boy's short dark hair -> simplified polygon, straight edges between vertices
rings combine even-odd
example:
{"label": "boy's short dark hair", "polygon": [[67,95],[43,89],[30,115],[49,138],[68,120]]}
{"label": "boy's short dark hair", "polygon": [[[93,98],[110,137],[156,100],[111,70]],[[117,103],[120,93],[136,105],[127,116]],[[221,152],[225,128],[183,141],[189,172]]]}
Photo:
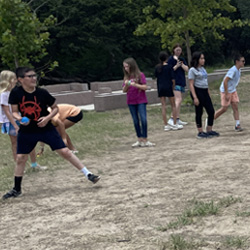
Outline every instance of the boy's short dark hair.
{"label": "boy's short dark hair", "polygon": [[240,61],[240,60],[243,56],[239,54],[238,54],[234,56],[234,63],[236,63],[236,61]]}
{"label": "boy's short dark hair", "polygon": [[26,75],[24,74],[30,71],[36,71],[32,68],[26,67],[18,67],[16,70],[16,74],[17,78],[20,77],[22,78]]}

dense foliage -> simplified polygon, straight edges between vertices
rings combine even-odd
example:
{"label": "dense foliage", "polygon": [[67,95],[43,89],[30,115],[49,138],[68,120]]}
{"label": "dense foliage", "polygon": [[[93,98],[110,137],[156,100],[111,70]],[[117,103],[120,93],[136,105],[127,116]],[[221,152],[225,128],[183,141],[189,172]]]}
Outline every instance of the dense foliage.
{"label": "dense foliage", "polygon": [[29,6],[28,6],[20,0],[0,0],[0,45],[1,43],[0,51],[1,59],[2,63],[12,69],[21,65],[28,64],[31,62],[38,62],[47,54],[45,46],[48,45],[49,41],[48,25],[53,24],[55,19],[51,16],[48,16],[45,18],[43,23],[31,12]]}
{"label": "dense foliage", "polygon": [[[154,66],[157,62],[158,53],[166,43],[171,44],[176,41],[176,37],[169,35],[164,37],[164,43],[161,38],[162,33],[168,33],[163,29],[155,37],[153,29],[143,36],[135,36],[135,30],[149,18],[143,11],[147,6],[158,6],[163,5],[162,16],[167,14],[170,22],[173,17],[183,16],[176,7],[167,0],[126,0],[122,1],[114,0],[59,0],[55,1],[43,0],[0,0],[1,4],[11,2],[5,10],[1,7],[0,22],[11,25],[17,19],[7,13],[12,13],[24,3],[31,13],[25,12],[26,16],[30,15],[31,23],[23,23],[20,13],[18,18],[20,23],[18,27],[23,26],[23,36],[11,39],[17,41],[25,41],[25,46],[20,43],[14,44],[0,40],[1,50],[13,53],[13,58],[5,59],[5,55],[1,53],[2,68],[10,68],[11,60],[13,65],[18,61],[25,63],[23,59],[15,58],[15,48],[22,50],[35,47],[33,41],[36,41],[38,51],[42,53],[37,58],[38,52],[27,51],[26,58],[36,67],[42,67],[50,62],[58,61],[59,67],[46,74],[58,78],[77,78],[86,81],[120,79],[122,75],[122,61],[127,57],[135,57],[141,69],[148,76],[152,75]],[[250,30],[249,26],[231,28],[227,30],[221,25],[215,28],[218,36],[214,38],[215,30],[212,25],[209,33],[209,25],[203,28],[207,30],[200,35],[193,28],[188,32],[192,38],[190,46],[191,51],[202,50],[206,55],[207,63],[211,65],[222,64],[231,59],[234,53],[239,52],[250,58],[248,47],[250,36]],[[229,7],[225,9],[225,3],[229,4],[229,0],[196,1],[202,10],[211,1],[217,7],[212,9],[209,15],[221,16],[230,23],[234,23],[237,19],[243,21],[248,19],[248,13],[250,9],[250,2],[242,0],[232,0]],[[7,28],[3,25],[0,30],[0,36],[6,35]],[[43,28],[31,29],[33,21],[37,23]],[[29,38],[26,34],[36,34],[38,38]],[[174,26],[176,30],[180,30],[184,27],[178,25]],[[48,20],[55,22],[52,26],[48,26]],[[182,43],[186,58],[186,44]],[[192,0],[174,1],[192,3]],[[223,40],[217,40],[220,36],[226,38]],[[170,14],[165,10],[171,10]],[[198,26],[204,26],[204,22]],[[45,38],[40,36],[46,34]],[[11,49],[6,48],[11,45]]]}
{"label": "dense foliage", "polygon": [[154,35],[162,37],[161,38],[162,45],[170,50],[174,44],[178,43],[185,44],[187,56],[189,64],[191,61],[191,46],[195,44],[198,36],[203,43],[206,43],[206,37],[212,37],[216,40],[224,40],[224,35],[220,31],[231,29],[234,27],[242,27],[243,23],[240,19],[232,21],[228,14],[236,11],[236,8],[230,4],[230,0],[223,0],[219,1],[215,0],[194,0],[190,1],[176,0],[175,1],[169,0],[159,0],[159,4],[148,6],[142,10],[146,17],[146,21],[139,25],[135,33],[139,35],[147,34],[147,32],[153,32]]}

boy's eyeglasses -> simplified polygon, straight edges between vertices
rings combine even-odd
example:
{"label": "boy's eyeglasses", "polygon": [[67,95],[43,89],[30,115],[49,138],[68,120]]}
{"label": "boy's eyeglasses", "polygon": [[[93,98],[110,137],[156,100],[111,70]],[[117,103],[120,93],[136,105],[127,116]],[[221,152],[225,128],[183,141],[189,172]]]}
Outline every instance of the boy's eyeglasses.
{"label": "boy's eyeglasses", "polygon": [[35,74],[31,74],[33,75],[25,75],[24,78],[26,77],[31,78],[37,78],[37,75]]}

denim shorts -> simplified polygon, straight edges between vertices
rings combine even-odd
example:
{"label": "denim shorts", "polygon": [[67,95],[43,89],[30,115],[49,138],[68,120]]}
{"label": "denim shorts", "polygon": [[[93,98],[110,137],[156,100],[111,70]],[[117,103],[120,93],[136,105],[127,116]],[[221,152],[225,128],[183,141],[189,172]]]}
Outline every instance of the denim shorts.
{"label": "denim shorts", "polygon": [[[16,131],[14,127],[10,122],[5,122],[7,123],[3,123],[1,129],[2,134],[7,134],[13,136],[17,136]],[[19,127],[20,124],[17,120],[16,122]]]}
{"label": "denim shorts", "polygon": [[183,87],[179,85],[175,85],[174,91],[175,90],[176,91],[180,91],[181,93],[185,93],[185,87]]}

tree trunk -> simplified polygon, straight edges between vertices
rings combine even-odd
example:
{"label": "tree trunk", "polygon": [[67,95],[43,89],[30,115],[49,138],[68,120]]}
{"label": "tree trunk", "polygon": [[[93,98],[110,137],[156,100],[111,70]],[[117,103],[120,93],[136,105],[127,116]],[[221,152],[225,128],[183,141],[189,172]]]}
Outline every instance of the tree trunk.
{"label": "tree trunk", "polygon": [[19,63],[17,58],[15,57],[14,56],[15,67],[18,68],[19,67]]}
{"label": "tree trunk", "polygon": [[[189,30],[185,31],[185,36],[186,46],[187,58],[188,62],[188,66],[190,67],[191,59],[191,55],[190,42],[189,31],[187,31]],[[187,9],[184,6],[183,11],[183,15],[184,19],[187,19],[188,13]]]}
{"label": "tree trunk", "polygon": [[187,30],[185,33],[186,44],[187,58],[189,67],[190,66],[191,60],[191,51],[190,44],[189,33]]}

